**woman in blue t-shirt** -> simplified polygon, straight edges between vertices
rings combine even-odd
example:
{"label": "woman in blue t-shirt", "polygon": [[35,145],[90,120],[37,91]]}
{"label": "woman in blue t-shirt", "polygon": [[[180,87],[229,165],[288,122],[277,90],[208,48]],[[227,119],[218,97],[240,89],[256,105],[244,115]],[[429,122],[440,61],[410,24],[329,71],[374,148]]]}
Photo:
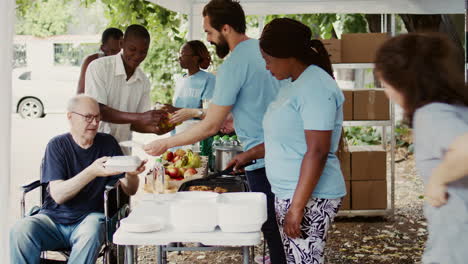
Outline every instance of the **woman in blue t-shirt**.
{"label": "woman in blue t-shirt", "polygon": [[[201,69],[207,69],[211,61],[210,55],[206,47],[201,41],[194,40],[188,42],[182,46],[179,57],[179,63],[182,68],[187,70],[187,74],[178,80],[176,81],[176,85],[174,93],[173,102],[174,109],[172,111],[176,110],[171,117],[170,122],[176,124],[195,118],[203,118],[205,114],[203,111],[203,100],[210,100],[212,97],[215,83],[215,76],[211,73],[207,72]],[[175,129],[181,129],[179,127]]]}
{"label": "woman in blue t-shirt", "polygon": [[344,98],[334,79],[329,56],[320,40],[311,40],[311,30],[305,25],[295,20],[284,18],[272,20],[264,29],[260,41],[262,55],[265,60],[267,69],[279,80],[289,79],[292,81],[281,87],[277,97],[269,106],[263,120],[265,143],[265,162],[268,178],[276,198],[275,209],[288,263],[324,263],[324,249],[327,232],[341,204],[341,199],[346,193],[345,185],[336,154],[341,134],[343,115],[342,109]]}

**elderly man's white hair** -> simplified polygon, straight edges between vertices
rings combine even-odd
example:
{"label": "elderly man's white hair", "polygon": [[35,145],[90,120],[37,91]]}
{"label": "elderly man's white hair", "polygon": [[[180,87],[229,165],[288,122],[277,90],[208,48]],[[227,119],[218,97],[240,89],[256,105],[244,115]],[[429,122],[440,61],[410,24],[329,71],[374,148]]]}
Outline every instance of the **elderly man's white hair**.
{"label": "elderly man's white hair", "polygon": [[76,95],[69,99],[67,106],[67,111],[69,112],[73,112],[76,108],[76,107],[83,99],[87,99],[92,101],[97,104],[98,104],[96,100],[93,98],[87,95],[83,94],[78,94],[80,95]]}

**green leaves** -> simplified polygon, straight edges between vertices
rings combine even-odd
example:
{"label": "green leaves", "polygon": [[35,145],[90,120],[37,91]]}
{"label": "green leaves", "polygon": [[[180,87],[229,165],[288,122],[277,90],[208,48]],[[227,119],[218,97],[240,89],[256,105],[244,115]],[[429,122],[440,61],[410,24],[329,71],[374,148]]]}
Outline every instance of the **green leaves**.
{"label": "green leaves", "polygon": [[25,35],[33,35],[39,37],[45,37],[67,33],[67,26],[72,20],[73,9],[67,6],[69,0],[38,0],[34,1],[20,0],[17,3],[17,12],[18,20],[16,24],[16,34]]}
{"label": "green leaves", "polygon": [[371,127],[352,126],[354,127],[346,127],[344,128],[345,134],[345,136],[347,140],[350,145],[376,145],[381,144],[381,137],[377,132],[375,128]]}

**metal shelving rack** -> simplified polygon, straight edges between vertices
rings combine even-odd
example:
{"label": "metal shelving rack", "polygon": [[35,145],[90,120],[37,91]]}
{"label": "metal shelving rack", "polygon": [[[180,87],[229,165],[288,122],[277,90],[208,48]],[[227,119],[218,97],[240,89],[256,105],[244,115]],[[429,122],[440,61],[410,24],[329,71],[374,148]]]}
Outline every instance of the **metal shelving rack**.
{"label": "metal shelving rack", "polygon": [[[395,137],[395,107],[392,101],[390,101],[390,120],[355,121],[344,121],[342,126],[378,126],[382,127],[382,144],[385,150],[387,149],[387,135],[386,128],[390,126],[390,145],[391,149],[390,154],[390,174],[388,174],[388,167],[386,176],[387,182],[387,209],[367,210],[344,210],[339,212],[338,216],[352,217],[355,216],[380,216],[393,215],[395,210],[395,144],[396,146]],[[395,14],[390,14],[390,21],[388,21],[389,16],[386,14],[381,14],[381,32],[390,32],[391,37],[396,35],[396,31]],[[374,68],[374,63],[340,63],[338,64],[333,64],[333,69],[369,69]]]}

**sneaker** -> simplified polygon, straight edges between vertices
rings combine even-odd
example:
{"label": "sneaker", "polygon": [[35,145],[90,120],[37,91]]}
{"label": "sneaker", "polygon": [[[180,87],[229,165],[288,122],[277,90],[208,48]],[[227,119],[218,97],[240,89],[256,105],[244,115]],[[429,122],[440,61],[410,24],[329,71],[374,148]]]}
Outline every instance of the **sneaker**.
{"label": "sneaker", "polygon": [[264,255],[256,255],[254,259],[255,263],[260,264],[271,264],[270,258],[269,255],[265,255],[265,257],[262,256]]}

